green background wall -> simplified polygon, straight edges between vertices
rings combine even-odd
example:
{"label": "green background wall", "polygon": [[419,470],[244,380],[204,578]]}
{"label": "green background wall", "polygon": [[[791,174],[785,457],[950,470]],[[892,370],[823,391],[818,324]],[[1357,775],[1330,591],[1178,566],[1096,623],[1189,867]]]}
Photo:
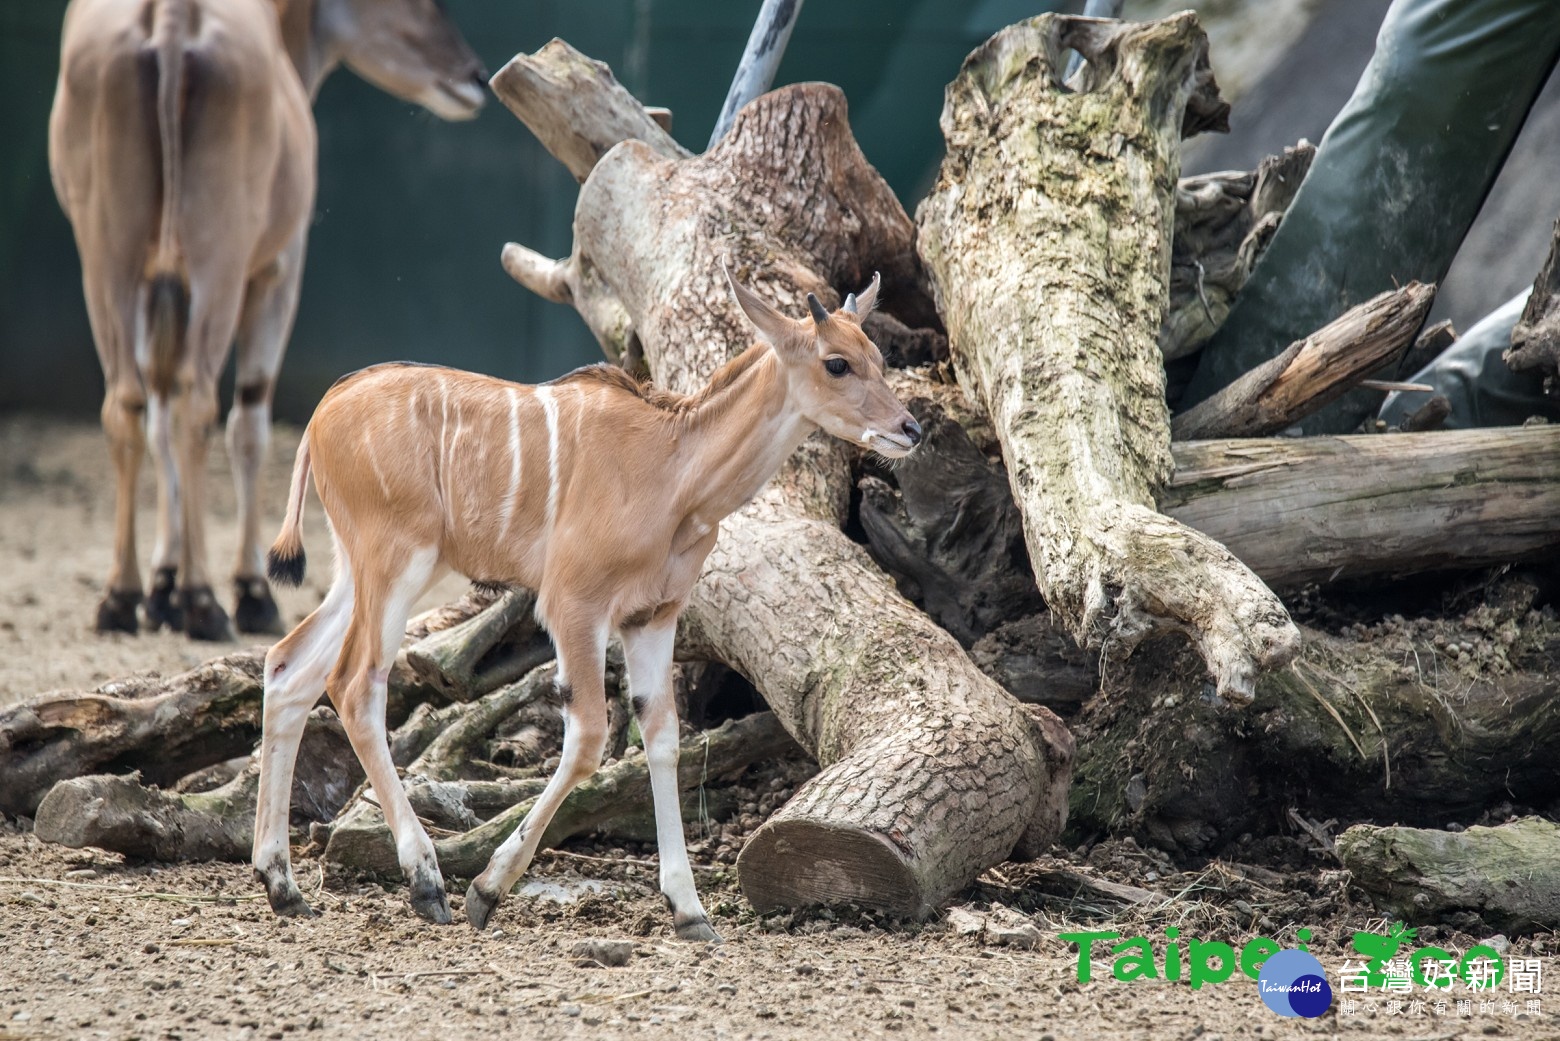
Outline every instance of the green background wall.
{"label": "green background wall", "polygon": [[[600,355],[573,311],[535,298],[509,280],[497,263],[501,245],[512,238],[551,255],[567,254],[576,185],[495,99],[473,123],[446,124],[339,71],[324,85],[316,109],[320,130],[320,185],[299,316],[278,390],[277,412],[304,420],[326,386],[341,373],[376,361],[408,359],[445,363],[523,380],[543,380]],[[0,211],[0,407],[96,414],[102,385],[83,306],[73,238],[53,195],[46,162],[46,123],[53,92],[64,0],[0,0]],[[845,89],[860,145],[909,207],[925,190],[940,155],[939,114],[943,90],[967,52],[1001,26],[1065,3],[1012,0],[812,0],[804,6],[778,81],[828,80]],[[638,98],[674,110],[674,136],[696,152],[703,149],[760,3],[751,0],[448,0],[449,10],[491,70],[557,35],[608,64]]]}

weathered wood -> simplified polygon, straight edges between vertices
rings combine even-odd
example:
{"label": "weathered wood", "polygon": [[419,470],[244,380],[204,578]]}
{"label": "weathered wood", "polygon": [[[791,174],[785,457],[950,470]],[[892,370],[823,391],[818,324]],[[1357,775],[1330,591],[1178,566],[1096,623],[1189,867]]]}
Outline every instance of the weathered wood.
{"label": "weathered wood", "polygon": [[1404,418],[1400,426],[1401,432],[1413,433],[1426,432],[1440,428],[1452,412],[1451,400],[1445,395],[1436,394],[1428,399],[1422,406]]}
{"label": "weathered wood", "polygon": [[1424,328],[1416,338],[1414,343],[1400,361],[1397,372],[1398,376],[1406,379],[1417,373],[1456,342],[1458,335],[1451,320],[1442,320]]}
{"label": "weathered wood", "polygon": [[1165,513],[1219,540],[1269,584],[1278,588],[1366,575],[1393,575],[1552,558],[1560,537],[1560,428],[1538,426],[1403,434],[1202,442],[1175,445],[1175,474],[1158,498]]}
{"label": "weathered wood", "polygon": [[[169,861],[214,859],[244,861],[250,856],[258,781],[258,764],[253,762],[227,784],[207,792],[181,793],[145,784],[139,773],[94,775],[64,780],[54,786],[39,805],[35,821],[35,834],[42,840],[77,848],[92,846],[137,858]],[[296,825],[333,819],[365,777],[342,726],[330,710],[316,710],[306,724],[292,786],[292,822]]]}
{"label": "weathered wood", "polygon": [[423,681],[450,700],[472,700],[527,673],[554,655],[548,637],[535,618],[535,595],[531,590],[508,590],[482,611],[462,623],[428,635],[405,651],[405,661]]}
{"label": "weathered wood", "polygon": [[[181,675],[110,683],[91,692],[52,692],[0,711],[0,813],[31,815],[56,781],[96,773],[127,773],[137,769],[148,784],[169,786],[191,772],[250,752],[260,737],[263,651],[251,649],[219,657]],[[447,627],[459,625],[486,607],[489,597],[468,597],[410,620],[406,632],[416,642],[398,658],[389,678],[386,712],[390,726],[398,726],[419,703],[442,698],[407,667],[405,657]]]}
{"label": "weathered wood", "polygon": [[471,759],[478,757],[478,746],[496,727],[523,707],[550,696],[555,690],[556,666],[546,665],[534,670],[523,679],[486,695],[449,724],[409,766],[409,772],[434,780],[447,781],[460,777]]}
{"label": "weathered wood", "polygon": [[[689,790],[711,779],[742,770],[752,763],[793,752],[796,746],[772,713],[765,712],[727,722],[720,727],[683,740],[678,771],[679,790]],[[579,785],[563,803],[542,840],[542,848],[549,848],[575,835],[595,829],[621,815],[635,816],[652,802],[647,761],[642,754],[620,760]],[[393,840],[376,808],[369,807],[345,817],[331,831],[324,856],[328,862],[393,877],[400,873]],[[536,799],[534,794],[467,832],[434,841],[441,869],[447,876],[472,877],[484,868],[496,847],[525,819]],[[515,790],[525,791],[523,781]]]}
{"label": "weathered wood", "polygon": [[1176,192],[1174,240],[1172,244],[1169,306],[1158,334],[1160,349],[1167,362],[1194,354],[1221,327],[1239,292],[1270,242],[1315,156],[1315,147],[1303,140],[1280,155],[1266,157],[1254,171],[1213,173],[1180,179]]}
{"label": "weathered wood", "polygon": [[1183,441],[1217,438],[1260,437],[1283,430],[1347,392],[1372,373],[1397,363],[1411,344],[1435,298],[1435,287],[1415,282],[1395,291],[1384,293],[1353,308],[1316,333],[1298,342],[1172,420],[1172,438]]}
{"label": "weathered wood", "polygon": [[[1544,806],[1560,794],[1560,779],[1553,767],[1560,745],[1560,642],[1522,639],[1505,650],[1511,671],[1473,670],[1428,636],[1376,646],[1305,629],[1305,655],[1294,667],[1264,675],[1251,709],[1235,715],[1209,702],[1186,660],[1161,645],[1131,658],[1110,686],[1118,695],[1093,699],[1072,722],[1079,735],[1079,768],[1073,791],[1072,823],[1084,835],[1100,830],[1131,831],[1169,851],[1202,854],[1244,832],[1268,830],[1291,806],[1319,819],[1384,819],[1425,827],[1476,817],[1499,799]],[[1496,608],[1493,599],[1481,622],[1491,643],[1526,617],[1531,599]]]}
{"label": "weathered wood", "polygon": [[1510,368],[1517,371],[1532,371],[1545,377],[1545,387],[1552,396],[1560,396],[1560,383],[1556,380],[1560,369],[1560,221],[1557,221],[1550,251],[1537,277],[1519,320],[1512,332],[1510,349],[1505,352],[1504,359]]}
{"label": "weathered wood", "polygon": [[[731,665],[753,682],[789,729],[825,769],[799,793],[787,814],[765,826],[780,840],[792,824],[809,819],[858,833],[885,865],[854,882],[809,849],[779,840],[765,857],[744,855],[738,869],[750,898],[800,904],[841,899],[921,914],[1019,846],[1041,848],[1059,832],[1071,742],[1054,715],[1020,708],[974,666],[953,638],[927,621],[839,529],[850,492],[848,456],[835,444],[808,443],[754,503],[727,520],[685,615],[685,644]],[[691,391],[723,360],[750,342],[752,333],[727,299],[722,263],[776,304],[801,315],[806,291],[834,303],[882,271],[886,309],[909,322],[925,304],[911,223],[851,138],[842,95],[827,85],[805,84],[767,94],[744,109],[729,135],[707,155],[683,161],[633,140],[611,150],[586,179],[576,211],[575,255],[591,257],[630,316],[657,382],[676,390]],[[527,120],[573,122],[579,114],[562,106]],[[870,613],[871,626],[840,626],[837,619]],[[950,780],[929,789],[924,782],[934,772]]]}
{"label": "weathered wood", "polygon": [[[1207,69],[1206,39],[1190,12],[1156,22],[1130,25],[1045,15],[1002,31],[971,55],[948,92],[942,120],[948,151],[937,184],[919,209],[919,247],[931,275],[962,383],[981,400],[995,422],[1042,593],[1056,618],[1084,645],[1129,648],[1153,633],[1184,632],[1196,643],[1222,697],[1248,702],[1260,672],[1285,665],[1298,650],[1298,634],[1279,600],[1223,546],[1154,511],[1154,492],[1171,476],[1170,429],[1158,332],[1166,308],[1175,182],[1181,133],[1222,121],[1224,110]],[[1088,58],[1076,91],[1060,87],[1059,56],[1071,45]]]}
{"label": "weathered wood", "polygon": [[1353,884],[1366,891],[1381,910],[1408,923],[1435,922],[1457,912],[1477,914],[1487,928],[1518,934],[1560,927],[1560,825],[1531,816],[1494,827],[1476,826],[1457,832],[1399,827],[1353,826],[1336,839],[1338,854],[1353,876]]}

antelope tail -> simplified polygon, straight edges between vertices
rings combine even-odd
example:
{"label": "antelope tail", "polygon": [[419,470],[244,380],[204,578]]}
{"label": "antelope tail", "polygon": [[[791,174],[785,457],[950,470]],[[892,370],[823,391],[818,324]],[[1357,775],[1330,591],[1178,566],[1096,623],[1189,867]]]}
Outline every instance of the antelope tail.
{"label": "antelope tail", "polygon": [[308,434],[306,430],[296,455],[283,525],[267,556],[267,572],[272,581],[286,586],[299,586],[305,574],[306,560],[302,538],[302,522],[310,468],[310,448]]}
{"label": "antelope tail", "polygon": [[185,31],[191,17],[184,0],[163,0],[158,5],[150,46],[155,78],[155,99],[161,155],[162,186],[159,237],[151,264],[147,300],[148,364],[147,381],[154,392],[165,397],[170,393],[186,339],[189,302],[188,291],[181,276],[176,228],[180,202],[185,78]]}

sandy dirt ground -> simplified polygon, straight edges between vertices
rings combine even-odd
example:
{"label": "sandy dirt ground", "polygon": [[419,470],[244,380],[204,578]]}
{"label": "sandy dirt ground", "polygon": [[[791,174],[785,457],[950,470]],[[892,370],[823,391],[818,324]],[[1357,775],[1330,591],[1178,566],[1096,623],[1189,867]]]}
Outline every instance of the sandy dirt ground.
{"label": "sandy dirt ground", "polygon": [[[1262,1007],[1254,982],[1241,978],[1195,991],[1184,983],[1075,979],[1076,954],[1058,934],[1081,927],[1152,936],[1161,951],[1165,927],[1240,944],[1257,928],[1289,942],[1300,924],[1316,928],[1312,948],[1330,970],[1341,963],[1350,931],[1381,926],[1315,858],[1284,876],[1218,863],[1177,871],[1128,843],[1072,853],[1073,863],[1167,894],[1163,904],[1127,923],[1047,910],[1056,896],[1012,864],[989,875],[963,902],[1005,904],[1035,928],[1030,949],[959,935],[949,921],[907,925],[842,911],[758,917],[742,899],[729,867],[699,863],[700,884],[724,945],[694,946],[676,943],[655,884],[654,848],[607,850],[586,841],[540,857],[531,878],[576,891],[591,879],[597,888],[569,905],[522,893],[502,905],[493,932],[427,925],[411,915],[402,886],[323,871],[314,850],[298,850],[300,884],[322,916],[305,922],[275,919],[242,864],[137,865],[111,853],[46,846],[21,822],[0,823],[0,1039],[421,1038],[682,1036],[715,1038],[924,1037],[1023,1039],[1425,1038],[1560,1037],[1560,996],[1530,1012],[1523,995],[1500,990],[1487,1009],[1437,1011],[1377,993],[1345,1013],[1341,1000],[1317,1020],[1282,1019]],[[82,689],[138,671],[174,672],[225,650],[168,634],[100,637],[91,632],[93,611],[109,561],[113,477],[96,427],[8,416],[0,425],[0,704],[58,687]],[[232,491],[222,451],[212,452],[214,572],[223,576],[236,546]],[[285,616],[296,621],[318,601],[330,576],[317,504],[307,525],[312,571],[303,589],[282,594]],[[281,430],[263,484],[268,503],[280,504],[298,431]],[[580,964],[574,945],[585,939],[628,940],[634,954],[619,968]],[[1554,937],[1520,940],[1511,951],[1553,965]],[[142,485],[142,548],[149,551],[153,503],[149,473]],[[428,603],[449,599],[463,588],[454,578],[430,593]],[[1464,946],[1485,939],[1442,932],[1436,942]],[[457,921],[464,880],[450,880]]]}

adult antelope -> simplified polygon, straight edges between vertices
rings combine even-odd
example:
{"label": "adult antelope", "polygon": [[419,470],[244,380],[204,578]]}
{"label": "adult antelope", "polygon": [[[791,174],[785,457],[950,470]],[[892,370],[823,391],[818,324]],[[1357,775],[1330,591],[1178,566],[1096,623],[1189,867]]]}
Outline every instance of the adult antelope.
{"label": "adult antelope", "polygon": [[206,445],[217,414],[217,381],[236,333],[238,344],[236,394],[226,430],[243,529],[235,576],[239,630],[280,631],[278,614],[262,572],[256,480],[269,438],[271,393],[296,310],[316,180],[316,131],[309,104],[327,74],[342,62],[381,88],[452,120],[472,117],[483,103],[485,70],[435,0],[73,0],[65,15],[60,73],[50,123],[50,166],[56,193],[75,230],[91,327],[107,385],[101,417],[112,450],[117,480],[115,559],[97,615],[97,629],[136,632],[143,591],[135,544],[135,488],[146,444],[143,411],[156,449],[159,509],[152,595],[144,606],[148,626],[182,628],[195,638],[218,639],[229,635],[228,617],[212,593],[207,571],[203,516]]}
{"label": "adult antelope", "polygon": [[287,841],[291,776],[305,720],[323,689],[331,697],[386,816],[417,913],[442,924],[451,918],[433,845],[413,812],[388,753],[384,720],[387,678],[413,601],[449,568],[482,582],[520,585],[538,590],[537,613],[555,643],[566,730],[560,763],[525,822],[504,842],[466,893],[465,915],[479,929],[529,864],[559,804],[601,761],[608,724],[602,674],[609,635],[620,635],[651,777],[662,885],[680,939],[715,940],[696,892],[686,851],[677,790],[678,723],[670,678],[676,622],[724,518],[754,495],[814,428],[895,458],[917,445],[921,430],[885,382],[882,355],[860,328],[880,284],[871,287],[832,315],[810,294],[811,318],[794,322],[733,281],[732,290],[760,340],[716,372],[707,387],[688,398],[642,386],[620,369],[595,365],[536,388],[446,369],[396,364],[373,367],[339,381],[317,408],[298,451],[284,525],[269,557],[270,573],[278,581],[298,582],[303,573],[302,512],[310,470],[336,540],[337,576],[322,605],[268,653],[253,863],[277,914],[310,914],[293,878]]}

